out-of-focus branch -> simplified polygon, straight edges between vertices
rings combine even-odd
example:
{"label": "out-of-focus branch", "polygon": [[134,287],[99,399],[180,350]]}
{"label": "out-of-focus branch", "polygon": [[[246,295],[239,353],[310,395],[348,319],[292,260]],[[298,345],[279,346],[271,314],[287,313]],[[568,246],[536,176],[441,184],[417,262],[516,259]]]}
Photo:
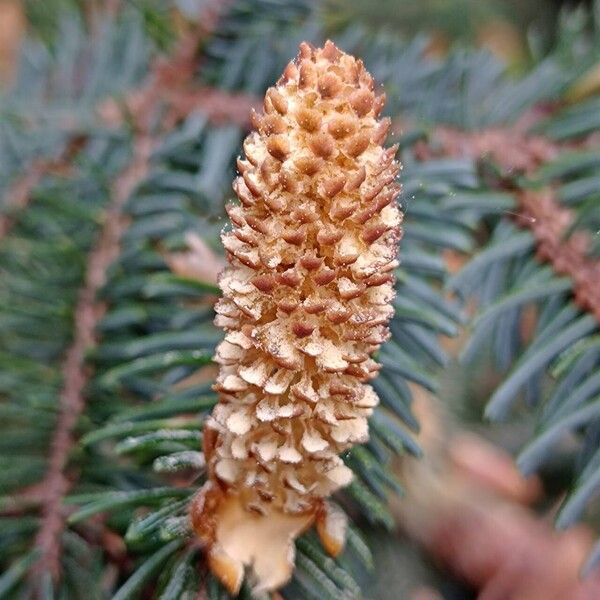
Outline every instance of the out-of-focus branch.
{"label": "out-of-focus branch", "polygon": [[423,430],[419,440],[425,456],[421,461],[406,461],[403,466],[406,496],[393,507],[401,526],[414,539],[436,560],[478,591],[478,598],[485,600],[590,600],[600,597],[600,574],[592,574],[586,579],[580,579],[580,570],[593,543],[593,533],[582,525],[565,532],[555,532],[551,523],[536,515],[527,505],[539,495],[539,482],[534,479],[524,479],[518,472],[511,459],[502,451],[474,435],[448,431],[447,420],[433,401],[422,393],[416,393],[415,409]]}
{"label": "out-of-focus branch", "polygon": [[161,59],[153,68],[146,84],[128,98],[127,108],[134,117],[133,157],[114,182],[111,189],[111,200],[100,235],[88,258],[84,288],[80,291],[74,319],[74,340],[67,352],[63,368],[63,386],[59,403],[59,414],[51,445],[47,472],[39,487],[43,497],[42,518],[35,545],[41,555],[33,572],[33,584],[38,587],[40,573],[49,572],[56,581],[60,574],[61,535],[65,524],[63,500],[72,483],[66,471],[69,457],[75,441],[73,433],[78,419],[85,407],[84,390],[91,375],[85,364],[85,351],[93,344],[96,327],[106,308],[95,300],[105,280],[107,268],[118,256],[120,238],[127,224],[122,213],[123,206],[134,189],[144,178],[148,170],[150,156],[160,140],[160,131],[165,129],[165,123],[160,123],[157,129],[153,127],[154,118],[162,106],[164,89],[178,90],[186,88],[194,75],[196,66],[196,51],[200,39],[216,26],[218,10],[223,3],[213,2],[205,6],[206,18],[201,20],[203,26],[184,37],[170,59]]}
{"label": "out-of-focus branch", "polygon": [[525,132],[522,126],[518,125],[513,127],[491,128],[480,130],[466,131],[444,126],[436,127],[432,133],[430,140],[418,142],[416,146],[417,157],[424,160],[437,156],[466,157],[475,160],[490,159],[507,175],[522,173],[530,173],[542,164],[553,160],[560,152],[563,146],[541,135],[530,135]]}
{"label": "out-of-focus branch", "polygon": [[[130,121],[139,132],[148,130],[159,106],[165,112],[160,121],[160,129],[167,131],[194,112],[203,112],[213,124],[231,123],[247,128],[250,124],[251,109],[259,106],[261,100],[249,94],[230,92],[193,83],[195,72],[198,68],[197,50],[200,43],[214,29],[219,15],[231,2],[215,0],[204,4],[197,24],[183,37],[175,51],[171,56],[157,60],[147,81],[138,89],[131,91],[126,97],[124,103],[120,103],[111,98],[105,99],[98,104],[96,111],[103,125],[116,128],[122,127]],[[0,240],[8,233],[14,224],[14,215],[28,207],[33,191],[45,175],[57,173],[68,174],[72,167],[72,159],[86,137],[80,129],[77,122],[70,115],[65,117],[60,126],[65,133],[72,136],[63,153],[57,159],[39,159],[28,165],[7,191],[3,202],[5,214],[0,214]],[[118,12],[120,2],[110,2],[104,9],[109,15]],[[13,2],[6,6],[13,8]]]}
{"label": "out-of-focus branch", "polygon": [[573,221],[572,211],[561,206],[557,201],[553,189],[547,188],[540,191],[521,191],[517,195],[521,211],[516,220],[521,226],[531,229],[537,242],[537,254],[539,258],[550,263],[557,273],[569,276],[573,282],[575,300],[582,308],[595,316],[596,320],[600,323],[600,260],[588,256],[591,241],[589,235],[580,231],[566,238],[565,233],[570,227]]}
{"label": "out-of-focus branch", "polygon": [[[519,226],[531,230],[537,242],[537,254],[540,259],[549,262],[558,274],[569,276],[572,280],[575,300],[583,309],[591,313],[600,323],[600,288],[597,283],[600,279],[600,260],[590,257],[591,239],[587,232],[580,231],[570,236],[566,235],[574,221],[574,213],[561,205],[552,186],[539,191],[515,190],[519,210],[514,217]],[[532,174],[542,165],[555,159],[562,150],[586,147],[594,142],[589,138],[576,143],[559,143],[541,135],[532,135],[527,132],[527,127],[536,116],[528,115],[512,128],[493,128],[477,131],[462,131],[447,127],[436,128],[429,141],[418,143],[416,152],[418,158],[423,160],[436,156],[467,157],[477,161],[489,158],[501,169],[503,175]]]}
{"label": "out-of-focus branch", "polygon": [[259,107],[261,102],[259,98],[248,94],[231,92],[209,87],[202,87],[185,90],[179,90],[174,93],[167,92],[166,99],[170,106],[169,112],[165,124],[168,128],[192,112],[198,111],[206,115],[211,122],[218,125],[229,123],[245,128],[249,128],[251,121],[251,110]]}
{"label": "out-of-focus branch", "polygon": [[74,136],[65,147],[59,157],[55,159],[42,159],[34,161],[25,172],[7,190],[3,208],[4,214],[0,214],[0,240],[7,235],[14,225],[14,214],[25,209],[29,204],[33,190],[40,183],[44,176],[53,174],[58,175],[68,175],[73,169],[72,161],[85,139],[80,136]]}

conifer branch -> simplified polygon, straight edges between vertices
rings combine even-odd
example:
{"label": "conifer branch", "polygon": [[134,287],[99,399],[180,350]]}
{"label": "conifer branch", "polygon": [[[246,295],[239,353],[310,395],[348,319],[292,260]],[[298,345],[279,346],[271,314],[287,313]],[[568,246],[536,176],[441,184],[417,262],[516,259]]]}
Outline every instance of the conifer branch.
{"label": "conifer branch", "polygon": [[[600,260],[589,257],[591,242],[588,233],[580,231],[570,236],[566,235],[574,220],[573,212],[559,204],[553,188],[547,187],[538,191],[515,189],[514,194],[519,209],[514,218],[520,227],[531,230],[537,243],[537,255],[541,260],[549,262],[557,274],[569,276],[573,282],[573,292],[575,300],[581,308],[591,313],[600,323],[600,290],[597,285],[600,275]],[[493,128],[476,131],[464,131],[442,126],[435,129],[430,142],[419,142],[416,152],[420,161],[436,156],[465,157],[478,161],[489,158],[501,169],[503,175],[512,176],[516,174],[532,175],[541,166],[555,159],[563,150],[587,147],[590,141],[586,139],[573,143],[557,142],[543,135],[529,134],[523,124],[531,120],[526,118],[512,128]]]}
{"label": "conifer branch", "polygon": [[[35,541],[40,557],[32,573],[34,578],[48,572],[56,581],[60,574],[61,535],[65,525],[63,500],[73,483],[66,470],[70,453],[75,443],[74,430],[78,420],[85,408],[85,390],[90,378],[90,372],[85,363],[86,350],[94,344],[95,329],[105,310],[105,306],[96,301],[98,293],[104,284],[108,267],[118,256],[120,239],[126,227],[122,209],[131,193],[147,174],[151,155],[160,140],[159,133],[165,126],[164,117],[156,131],[152,126],[153,118],[163,102],[163,91],[168,87],[176,91],[186,86],[195,74],[196,50],[201,37],[207,34],[216,24],[215,6],[208,4],[204,24],[184,37],[170,59],[159,61],[149,75],[149,80],[141,89],[130,95],[126,105],[134,116],[133,154],[131,160],[114,182],[111,191],[111,202],[106,212],[105,220],[97,241],[88,256],[84,286],[80,291],[74,317],[74,340],[67,352],[63,366],[63,386],[59,401],[59,414],[51,445],[47,471],[40,485],[43,498],[42,521]],[[29,187],[22,192],[26,197],[42,175],[34,172],[28,178]],[[190,103],[187,108],[190,112],[195,107]],[[38,586],[39,579],[33,579]]]}
{"label": "conifer branch", "polygon": [[165,124],[168,129],[193,111],[200,111],[207,117],[210,122],[216,125],[230,123],[248,129],[251,124],[251,113],[252,109],[258,110],[262,100],[249,94],[230,92],[216,88],[208,87],[199,87],[186,90],[180,90],[168,92],[167,100],[170,105],[170,110]]}
{"label": "conifer branch", "polygon": [[63,386],[59,402],[59,414],[51,445],[47,472],[40,486],[44,495],[43,516],[35,544],[40,553],[40,560],[34,572],[49,572],[56,581],[60,571],[60,538],[64,526],[63,499],[71,486],[71,482],[66,472],[69,455],[75,442],[73,433],[78,420],[85,407],[84,393],[90,374],[85,364],[85,350],[93,345],[95,328],[104,311],[104,307],[96,303],[96,296],[104,283],[106,271],[118,254],[118,244],[125,225],[122,215],[122,208],[130,193],[142,179],[147,171],[148,160],[154,144],[151,135],[140,133],[134,143],[134,152],[132,160],[115,181],[112,190],[112,201],[107,211],[104,225],[97,242],[88,257],[85,284],[80,292],[74,319],[75,338],[67,352],[63,367]]}
{"label": "conifer branch", "polygon": [[521,191],[516,194],[520,209],[516,222],[521,226],[531,229],[537,244],[537,254],[539,258],[550,263],[558,274],[569,276],[573,282],[573,292],[575,300],[580,307],[594,315],[600,324],[600,288],[597,283],[600,279],[600,260],[589,257],[590,238],[586,232],[580,231],[567,238],[565,234],[573,221],[572,211],[561,206],[556,199],[556,194],[550,187],[539,191]]}
{"label": "conifer branch", "polygon": [[484,159],[490,159],[507,174],[518,173],[530,173],[542,164],[554,159],[564,145],[541,135],[532,135],[527,133],[520,124],[511,128],[498,127],[472,131],[465,131],[451,127],[439,126],[435,128],[429,141],[418,143],[416,149],[417,155],[420,160],[426,160],[435,156],[458,157],[470,158],[477,161]]}
{"label": "conifer branch", "polygon": [[[157,61],[149,82],[128,94],[125,103],[125,111],[112,99],[103,100],[96,109],[103,124],[116,128],[124,125],[127,115],[131,114],[137,129],[147,129],[153,109],[160,102],[168,105],[168,111],[162,122],[163,130],[170,130],[178,122],[194,111],[202,111],[211,122],[218,124],[231,123],[247,128],[250,124],[250,111],[260,105],[260,100],[248,94],[228,92],[217,88],[190,86],[197,64],[195,60],[197,47],[201,40],[212,32],[217,22],[218,15],[225,11],[230,3],[216,1],[205,4],[199,16],[197,25],[184,36],[173,55],[167,60]],[[3,203],[5,214],[0,214],[0,239],[6,236],[14,224],[14,214],[28,207],[33,191],[46,174],[69,173],[72,168],[72,161],[85,138],[70,117],[61,126],[72,135],[59,157],[52,159],[39,159],[31,163],[25,171],[8,189]],[[117,12],[121,2],[114,2],[105,11],[111,15]]]}
{"label": "conifer branch", "polygon": [[27,208],[31,199],[33,191],[46,174],[67,174],[72,168],[72,160],[79,149],[84,139],[80,136],[74,136],[69,141],[60,156],[54,159],[39,159],[30,164],[23,174],[15,180],[6,193],[6,198],[3,204],[5,213],[0,215],[0,240],[10,232],[15,221],[15,214]]}

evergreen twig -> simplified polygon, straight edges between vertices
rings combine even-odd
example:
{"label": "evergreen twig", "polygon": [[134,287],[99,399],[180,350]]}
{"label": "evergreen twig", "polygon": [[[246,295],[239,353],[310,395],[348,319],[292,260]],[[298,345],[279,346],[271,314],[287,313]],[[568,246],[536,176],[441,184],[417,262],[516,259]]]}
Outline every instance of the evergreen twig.
{"label": "evergreen twig", "polygon": [[251,110],[259,107],[261,100],[249,94],[228,92],[217,88],[206,87],[192,88],[194,89],[172,91],[168,92],[167,99],[170,105],[170,110],[166,123],[167,127],[173,126],[184,117],[195,111],[203,113],[212,124],[219,124],[231,123],[246,128],[250,127],[251,115]]}
{"label": "evergreen twig", "polygon": [[[537,254],[539,258],[550,263],[558,275],[567,275],[573,280],[573,294],[577,303],[585,310],[591,313],[600,323],[600,289],[597,284],[600,279],[600,260],[589,257],[590,239],[586,232],[580,231],[568,238],[566,234],[574,220],[574,212],[560,205],[552,188],[547,187],[536,191],[516,189],[515,196],[519,210],[513,216],[520,227],[532,230],[537,244]],[[442,126],[435,128],[430,142],[419,142],[416,154],[422,160],[437,156],[469,158],[478,161],[491,157],[502,170],[504,175],[533,175],[538,168],[557,157],[563,149],[584,148],[593,144],[593,135],[576,143],[556,141],[541,134],[529,134],[524,124],[530,125],[531,116],[527,116],[512,128],[494,128],[472,131],[464,131]]]}
{"label": "evergreen twig", "polygon": [[[65,522],[63,500],[72,484],[66,472],[69,455],[75,443],[74,428],[85,407],[84,391],[90,375],[85,363],[86,349],[94,344],[95,329],[106,308],[95,301],[105,281],[107,269],[118,256],[120,239],[125,227],[122,210],[130,195],[147,174],[150,157],[159,140],[152,126],[152,119],[163,100],[162,91],[167,83],[174,89],[185,86],[194,74],[196,48],[201,37],[207,34],[216,23],[216,2],[205,7],[206,20],[202,20],[203,26],[195,29],[182,39],[170,59],[158,62],[150,73],[147,84],[130,97],[136,107],[134,122],[133,155],[130,162],[115,180],[111,189],[111,202],[106,212],[105,221],[97,241],[88,256],[84,286],[80,291],[74,319],[74,340],[67,352],[63,367],[63,386],[59,401],[59,416],[53,435],[47,471],[40,485],[44,499],[42,518],[35,545],[40,557],[32,574],[49,573],[55,581],[60,573],[60,541]],[[33,187],[43,172],[34,171],[29,176],[29,186]]]}
{"label": "evergreen twig", "polygon": [[573,220],[572,211],[563,207],[557,202],[554,191],[550,187],[537,191],[524,190],[518,193],[517,198],[522,212],[516,219],[520,225],[531,229],[537,242],[537,256],[543,260],[550,262],[556,272],[561,275],[567,275],[573,280],[573,293],[577,304],[590,313],[600,322],[600,288],[597,284],[600,280],[600,260],[589,257],[587,251],[590,245],[589,235],[581,231],[567,238],[563,237]]}
{"label": "evergreen twig", "polygon": [[82,137],[74,136],[67,145],[59,157],[55,159],[39,159],[30,164],[23,174],[15,180],[6,193],[6,198],[4,202],[4,211],[0,216],[0,240],[10,232],[14,222],[14,214],[26,209],[30,201],[33,190],[38,185],[45,175],[52,173],[68,173],[72,168],[72,160],[79,149],[82,141]]}

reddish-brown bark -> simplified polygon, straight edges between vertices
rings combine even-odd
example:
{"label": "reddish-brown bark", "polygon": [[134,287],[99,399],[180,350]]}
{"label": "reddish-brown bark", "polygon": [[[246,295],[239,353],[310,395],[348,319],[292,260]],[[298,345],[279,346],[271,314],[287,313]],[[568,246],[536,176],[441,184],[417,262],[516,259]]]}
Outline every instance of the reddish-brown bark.
{"label": "reddish-brown bark", "polygon": [[85,351],[94,344],[95,327],[104,311],[104,307],[96,302],[97,293],[105,282],[106,270],[117,256],[120,238],[125,224],[122,215],[122,208],[130,193],[147,172],[148,161],[154,141],[150,135],[142,134],[135,140],[133,157],[130,163],[115,181],[112,190],[112,201],[106,212],[104,225],[97,241],[88,258],[84,287],[80,291],[74,317],[74,339],[66,354],[63,366],[63,386],[59,400],[59,411],[51,445],[47,471],[40,487],[44,497],[42,519],[35,543],[41,557],[35,568],[39,572],[49,572],[55,580],[60,572],[61,533],[64,527],[63,499],[72,484],[66,472],[70,453],[75,440],[74,429],[85,406],[84,391],[89,378],[89,370],[85,364]]}
{"label": "reddish-brown bark", "polygon": [[168,100],[170,107],[165,126],[169,127],[174,125],[184,117],[195,111],[203,113],[213,124],[220,124],[231,123],[248,129],[251,124],[251,110],[260,108],[261,100],[249,94],[229,92],[215,88],[203,87],[185,90],[178,90],[174,93],[169,93]]}
{"label": "reddish-brown bark", "polygon": [[[159,132],[163,129],[164,123],[154,130],[151,125],[158,109],[163,106],[165,89],[171,89],[173,94],[189,85],[196,69],[196,51],[201,38],[214,28],[219,13],[226,3],[214,2],[207,5],[200,19],[202,26],[185,36],[172,56],[157,62],[146,84],[127,99],[127,108],[133,116],[134,134],[132,159],[112,185],[110,202],[101,232],[88,258],[84,286],[80,291],[74,318],[74,339],[66,354],[63,366],[63,386],[60,397],[58,417],[51,445],[47,471],[39,487],[43,496],[42,519],[35,542],[40,555],[33,574],[35,586],[40,573],[50,573],[55,581],[60,575],[61,536],[65,525],[64,497],[72,485],[72,479],[67,472],[69,457],[75,442],[74,432],[77,422],[85,407],[85,389],[91,372],[85,363],[86,349],[93,345],[95,328],[106,308],[95,299],[105,281],[107,268],[118,256],[120,238],[126,226],[122,211],[125,202],[136,186],[147,174],[151,154],[159,140]],[[31,174],[19,200],[28,196],[41,175]],[[105,112],[105,120],[115,117],[120,121],[123,115]],[[190,103],[189,111],[195,107]]]}
{"label": "reddish-brown bark", "polygon": [[537,254],[540,259],[550,263],[558,274],[569,276],[573,282],[573,294],[578,305],[595,316],[596,320],[600,321],[600,260],[589,257],[590,239],[588,233],[580,231],[565,238],[565,232],[570,228],[573,221],[573,212],[557,203],[554,190],[549,187],[539,191],[520,191],[517,195],[520,211],[517,221],[522,227],[527,227],[532,231],[537,243]]}
{"label": "reddish-brown bark", "polygon": [[59,175],[68,175],[72,169],[72,160],[80,148],[84,140],[79,136],[74,136],[65,147],[60,156],[55,159],[36,159],[23,174],[14,181],[7,191],[4,206],[4,214],[0,214],[0,240],[6,236],[12,228],[15,222],[13,214],[17,213],[27,207],[30,201],[33,190],[40,183],[44,176],[52,174]]}
{"label": "reddish-brown bark", "polygon": [[[600,260],[590,257],[591,237],[583,230],[567,236],[575,217],[573,211],[561,205],[557,199],[554,187],[549,186],[539,190],[514,190],[518,211],[515,215],[515,221],[522,227],[531,230],[537,242],[537,254],[540,259],[549,263],[558,274],[569,276],[572,280],[575,300],[581,308],[591,313],[600,323],[600,288],[597,283],[600,279]],[[417,143],[416,156],[422,160],[437,156],[467,157],[476,160],[490,159],[500,168],[502,177],[510,177],[520,174],[532,174],[544,164],[555,159],[564,150],[587,146],[589,139],[573,143],[559,143],[544,136],[528,134],[524,126],[531,120],[526,119],[511,128],[493,128],[476,131],[463,131],[447,127],[436,128],[429,141]]]}

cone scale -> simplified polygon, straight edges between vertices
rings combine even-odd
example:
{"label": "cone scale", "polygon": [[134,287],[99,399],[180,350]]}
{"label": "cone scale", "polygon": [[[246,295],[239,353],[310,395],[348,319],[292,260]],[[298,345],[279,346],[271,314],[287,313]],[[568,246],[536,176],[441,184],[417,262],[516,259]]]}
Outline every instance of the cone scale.
{"label": "cone scale", "polygon": [[257,590],[277,590],[290,579],[294,564],[294,538],[314,523],[326,550],[335,556],[344,544],[345,516],[326,501],[330,495],[351,482],[352,473],[338,455],[369,438],[367,421],[379,399],[368,381],[376,376],[379,368],[371,356],[389,336],[387,324],[393,313],[393,277],[402,216],[397,205],[399,164],[394,159],[397,147],[383,147],[390,121],[378,118],[386,97],[374,93],[374,82],[360,60],[340,51],[331,41],[317,50],[303,42],[296,60],[288,64],[277,85],[267,90],[263,114],[253,114],[254,129],[244,141],[244,158],[238,161],[239,176],[232,185],[240,202],[226,207],[233,228],[221,236],[229,263],[218,280],[223,295],[217,304],[215,324],[227,332],[217,349],[215,360],[221,367],[215,387],[220,398],[204,429],[204,446],[209,479],[192,503],[191,516],[195,531],[206,548],[209,566],[233,595],[238,592],[247,567]]}

